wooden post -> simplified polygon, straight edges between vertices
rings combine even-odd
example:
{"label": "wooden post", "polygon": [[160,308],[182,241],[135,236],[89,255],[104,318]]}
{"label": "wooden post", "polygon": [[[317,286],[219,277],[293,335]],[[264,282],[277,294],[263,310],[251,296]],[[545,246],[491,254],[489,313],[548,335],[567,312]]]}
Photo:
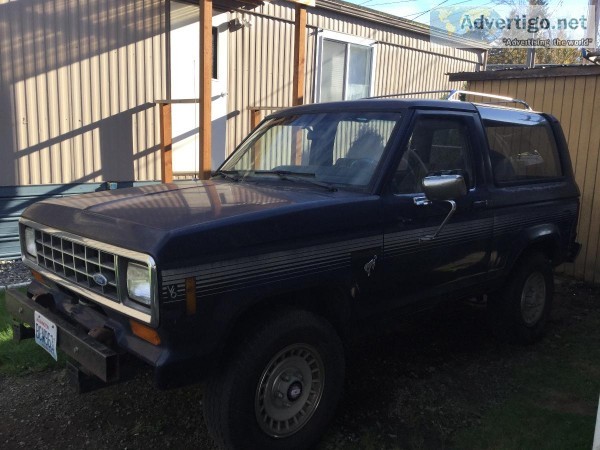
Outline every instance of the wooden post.
{"label": "wooden post", "polygon": [[294,65],[293,88],[293,94],[292,105],[300,105],[304,103],[305,74],[306,52],[306,35],[307,13],[307,9],[305,5],[297,4],[295,8],[294,50]]}
{"label": "wooden post", "polygon": [[[294,50],[294,65],[293,88],[293,93],[292,104],[295,106],[304,104],[305,74],[306,52],[306,34],[307,10],[305,5],[297,4],[295,8]],[[296,131],[292,139],[292,164],[300,165],[302,157],[302,148],[301,133]]]}
{"label": "wooden post", "polygon": [[167,103],[159,103],[160,131],[161,167],[161,181],[164,183],[170,183],[173,181],[172,164],[172,127],[171,104]]}
{"label": "wooden post", "polygon": [[200,104],[199,143],[200,141],[199,158],[200,163],[199,172],[199,178],[206,179],[210,178],[211,168],[211,154],[212,150],[211,127],[212,123],[211,116],[211,103],[212,61],[212,0],[200,0],[199,5],[200,16],[199,20],[200,28],[200,53],[199,100]]}
{"label": "wooden post", "polygon": [[256,108],[251,108],[250,111],[250,122],[251,130],[254,130],[258,125],[262,119],[262,113],[260,109]]}
{"label": "wooden post", "polygon": [[[262,113],[261,109],[257,108],[250,108],[250,113],[251,129],[254,130],[258,125],[262,119]],[[253,169],[257,170],[261,168],[261,146],[258,142],[253,145]]]}

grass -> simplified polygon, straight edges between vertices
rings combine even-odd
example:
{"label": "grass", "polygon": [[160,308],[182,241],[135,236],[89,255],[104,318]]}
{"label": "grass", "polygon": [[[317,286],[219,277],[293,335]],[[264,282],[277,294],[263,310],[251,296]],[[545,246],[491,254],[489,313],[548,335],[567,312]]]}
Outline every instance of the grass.
{"label": "grass", "polygon": [[[5,307],[5,292],[0,292],[0,374],[11,375],[19,375],[31,372],[38,372],[56,366],[57,362],[31,339],[18,343],[13,341],[12,320],[8,314]],[[59,363],[62,357],[59,354]]]}
{"label": "grass", "polygon": [[389,340],[373,341],[357,351],[366,355],[349,364],[351,371],[344,398],[334,425],[318,448],[323,450],[352,449],[469,450],[590,449],[592,445],[600,391],[600,288],[561,278],[557,284],[555,308],[547,334],[542,341],[530,346],[513,346],[496,342],[489,334],[482,310],[467,310],[440,321],[434,318],[417,323],[414,328],[423,336],[422,342],[415,338],[411,328]]}
{"label": "grass", "polygon": [[600,387],[600,312],[592,310],[586,318],[578,323],[572,323],[571,332],[563,336],[556,334],[548,336],[546,340],[532,348],[525,364],[514,368],[514,375],[509,382],[516,387],[507,400],[486,413],[477,427],[462,430],[454,436],[452,448],[461,449],[571,449],[588,449],[592,447]]}
{"label": "grass", "polygon": [[501,406],[489,412],[484,419],[482,425],[474,429],[464,431],[457,436],[453,448],[468,449],[492,449],[496,450],[523,449],[553,449],[560,450],[591,449],[595,422],[595,416],[577,412],[571,412],[550,408],[539,404],[540,397],[535,398],[519,395],[514,397]]}
{"label": "grass", "polygon": [[[589,289],[581,287],[571,293],[568,283],[564,283],[555,317],[544,340],[530,347],[510,347],[494,343],[486,334],[479,336],[476,329],[456,334],[445,331],[425,343],[397,344],[400,348],[396,354],[388,348],[357,364],[359,369],[349,391],[356,399],[347,393],[344,414],[337,418],[337,428],[331,431],[319,448],[328,449],[410,449],[501,450],[526,449],[568,450],[590,449],[592,445],[600,387],[600,288]],[[32,340],[17,344],[12,341],[11,320],[5,311],[5,294],[0,291],[0,374],[18,375],[56,367],[56,362]],[[133,433],[145,433],[146,427],[140,422],[133,427]],[[425,321],[423,333],[435,333],[436,325],[431,330]],[[474,339],[481,340],[480,345],[466,345]],[[389,407],[399,401],[398,410]],[[448,329],[455,329],[456,324],[448,324]],[[406,385],[406,397],[400,395]],[[436,426],[445,429],[436,433]],[[381,395],[383,404],[377,407]],[[430,413],[428,407],[437,407]],[[393,360],[400,361],[397,368]]]}

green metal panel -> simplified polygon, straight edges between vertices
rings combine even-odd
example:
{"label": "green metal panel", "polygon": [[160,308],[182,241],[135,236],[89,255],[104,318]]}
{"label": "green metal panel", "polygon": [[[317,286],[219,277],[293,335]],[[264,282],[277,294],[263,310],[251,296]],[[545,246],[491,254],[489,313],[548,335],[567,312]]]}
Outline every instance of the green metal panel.
{"label": "green metal panel", "polygon": [[18,233],[18,220],[24,209],[36,202],[48,198],[69,196],[106,190],[145,185],[159,183],[152,181],[147,182],[114,182],[67,184],[0,187],[0,260],[7,259],[16,259],[20,257],[20,249]]}

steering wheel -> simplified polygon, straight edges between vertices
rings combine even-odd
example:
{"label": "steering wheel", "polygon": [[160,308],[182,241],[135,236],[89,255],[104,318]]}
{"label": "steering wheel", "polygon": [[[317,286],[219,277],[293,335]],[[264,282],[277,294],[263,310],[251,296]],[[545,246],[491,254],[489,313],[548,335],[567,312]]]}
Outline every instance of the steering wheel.
{"label": "steering wheel", "polygon": [[358,159],[354,159],[350,165],[351,168],[359,171],[366,170],[374,170],[378,162],[374,160],[369,158],[362,158]]}
{"label": "steering wheel", "polygon": [[421,179],[426,176],[429,171],[425,164],[414,149],[409,149],[406,150],[407,162],[411,170],[415,175]]}
{"label": "steering wheel", "polygon": [[[408,148],[402,158],[399,169],[396,176],[395,183],[398,193],[409,193],[420,192],[422,189],[422,180],[429,172],[428,168],[418,155],[414,149]],[[402,169],[402,161],[404,161],[406,165]]]}

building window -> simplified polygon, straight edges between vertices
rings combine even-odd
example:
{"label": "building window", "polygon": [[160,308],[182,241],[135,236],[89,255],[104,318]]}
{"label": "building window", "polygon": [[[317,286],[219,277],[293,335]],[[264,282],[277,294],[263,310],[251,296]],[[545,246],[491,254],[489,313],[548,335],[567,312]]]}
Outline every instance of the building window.
{"label": "building window", "polygon": [[320,38],[320,62],[316,88],[317,100],[321,102],[357,99],[367,97],[371,95],[373,75],[375,49],[373,45],[375,42],[337,33],[323,32]]}
{"label": "building window", "polygon": [[212,79],[218,79],[218,49],[219,51],[218,45],[219,35],[217,27],[212,27]]}

